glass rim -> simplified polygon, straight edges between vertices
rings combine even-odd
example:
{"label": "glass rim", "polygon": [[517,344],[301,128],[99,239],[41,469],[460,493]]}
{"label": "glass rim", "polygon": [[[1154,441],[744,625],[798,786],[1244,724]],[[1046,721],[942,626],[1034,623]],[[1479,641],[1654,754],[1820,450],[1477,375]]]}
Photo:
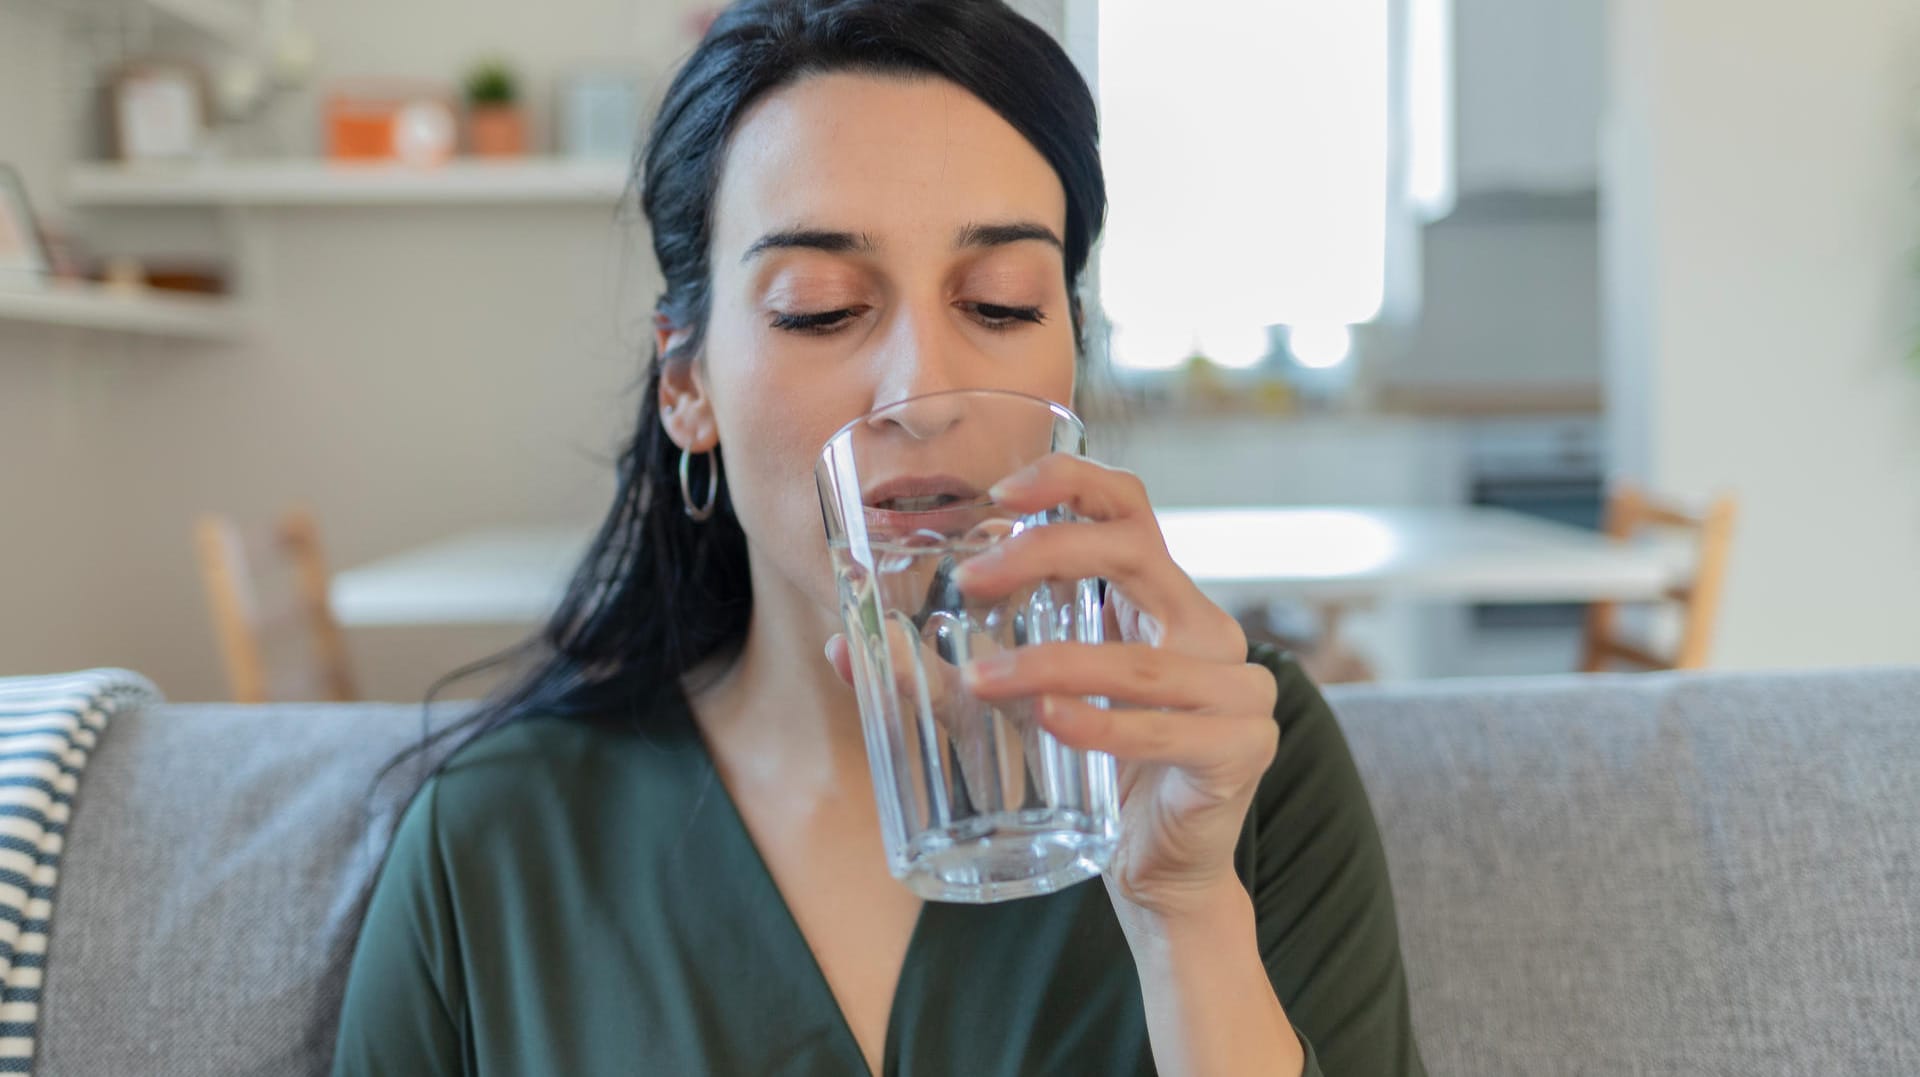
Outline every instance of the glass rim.
{"label": "glass rim", "polygon": [[1019,400],[1038,405],[1050,411],[1056,417],[1072,424],[1083,442],[1087,436],[1087,428],[1084,420],[1068,407],[1050,399],[1015,390],[986,387],[972,387],[946,390],[908,397],[869,411],[849,421],[828,437],[818,452],[822,456],[843,441],[850,440],[853,432],[876,416],[914,403],[954,396],[963,396]]}

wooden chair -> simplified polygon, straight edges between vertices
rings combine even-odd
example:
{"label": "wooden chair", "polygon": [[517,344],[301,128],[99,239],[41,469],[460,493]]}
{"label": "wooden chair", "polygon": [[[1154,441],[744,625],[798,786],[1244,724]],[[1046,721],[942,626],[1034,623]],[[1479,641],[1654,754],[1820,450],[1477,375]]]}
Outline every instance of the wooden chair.
{"label": "wooden chair", "polygon": [[1377,673],[1365,657],[1348,646],[1340,636],[1340,628],[1348,609],[1343,603],[1320,603],[1313,608],[1318,624],[1310,636],[1276,631],[1272,624],[1270,604],[1254,603],[1243,607],[1235,614],[1250,642],[1266,642],[1292,653],[1305,673],[1317,685],[1364,683],[1376,681]]}
{"label": "wooden chair", "polygon": [[[233,701],[252,704],[272,699],[350,701],[358,698],[343,635],[328,599],[329,578],[314,515],[298,506],[279,518],[264,552],[291,572],[291,592],[264,594],[249,546],[233,520],[218,514],[203,515],[195,527],[198,558]],[[267,655],[278,635],[305,635],[303,654],[291,675],[272,676]]]}
{"label": "wooden chair", "polygon": [[1642,670],[1700,669],[1707,665],[1720,602],[1736,512],[1736,501],[1728,495],[1716,499],[1703,515],[1693,515],[1658,501],[1631,485],[1617,484],[1608,498],[1605,532],[1618,543],[1632,541],[1651,529],[1667,529],[1691,533],[1697,552],[1690,579],[1669,589],[1663,601],[1650,604],[1655,608],[1673,608],[1680,618],[1677,645],[1671,653],[1656,653],[1646,643],[1623,636],[1619,627],[1620,603],[1610,602],[1593,603],[1588,609],[1581,665],[1582,672],[1600,672],[1616,666]]}

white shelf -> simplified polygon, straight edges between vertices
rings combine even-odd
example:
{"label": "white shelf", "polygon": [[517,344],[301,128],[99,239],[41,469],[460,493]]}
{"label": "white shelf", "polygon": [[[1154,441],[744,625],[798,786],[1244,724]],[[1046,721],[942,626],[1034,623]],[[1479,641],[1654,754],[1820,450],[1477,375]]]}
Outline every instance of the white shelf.
{"label": "white shelf", "polygon": [[91,284],[62,281],[40,289],[0,289],[0,320],[27,322],[159,336],[206,340],[231,339],[242,332],[244,320],[236,301],[223,297],[152,291],[130,295]]}
{"label": "white shelf", "polygon": [[168,164],[89,164],[76,167],[69,175],[67,195],[72,204],[82,206],[275,206],[572,203],[611,207],[619,201],[627,182],[627,166],[621,161],[575,161],[554,157],[496,161],[460,159],[436,166],[314,161],[246,161]]}

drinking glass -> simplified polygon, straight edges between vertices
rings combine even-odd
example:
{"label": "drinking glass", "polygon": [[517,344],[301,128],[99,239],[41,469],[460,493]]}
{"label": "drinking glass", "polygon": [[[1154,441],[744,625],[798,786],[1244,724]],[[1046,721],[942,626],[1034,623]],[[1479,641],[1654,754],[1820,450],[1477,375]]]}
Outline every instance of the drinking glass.
{"label": "drinking glass", "polygon": [[857,418],[828,440],[815,468],[890,872],[918,894],[932,900],[985,903],[1050,892],[1100,873],[1110,859],[1119,831],[1116,762],[1106,753],[1068,748],[1036,723],[1031,699],[989,704],[973,696],[959,676],[964,663],[1013,648],[1054,641],[1101,642],[1104,613],[1097,579],[1044,580],[991,603],[962,596],[953,578],[959,564],[1032,527],[1073,525],[1067,506],[1019,514],[997,506],[986,492],[999,480],[1056,451],[1085,455],[1086,429],[1070,409],[1040,398],[999,390],[960,390],[907,399]]}

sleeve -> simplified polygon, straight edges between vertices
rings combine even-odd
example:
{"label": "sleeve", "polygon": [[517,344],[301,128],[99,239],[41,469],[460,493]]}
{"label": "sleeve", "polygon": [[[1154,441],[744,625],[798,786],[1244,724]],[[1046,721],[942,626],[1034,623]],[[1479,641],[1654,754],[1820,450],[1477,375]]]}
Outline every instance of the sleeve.
{"label": "sleeve", "polygon": [[1344,737],[1328,704],[1292,657],[1263,644],[1252,647],[1248,658],[1272,670],[1280,686],[1275,716],[1282,727],[1276,756],[1258,789],[1236,861],[1254,901],[1259,950],[1271,982],[1299,1034],[1308,1059],[1305,1077],[1425,1077],[1415,1038],[1386,859],[1370,804]]}
{"label": "sleeve", "polygon": [[445,863],[438,838],[436,799],[439,778],[432,778],[416,795],[399,824],[372,894],[349,971],[335,1047],[332,1077],[454,1077],[465,1072],[461,1026],[459,945]]}

